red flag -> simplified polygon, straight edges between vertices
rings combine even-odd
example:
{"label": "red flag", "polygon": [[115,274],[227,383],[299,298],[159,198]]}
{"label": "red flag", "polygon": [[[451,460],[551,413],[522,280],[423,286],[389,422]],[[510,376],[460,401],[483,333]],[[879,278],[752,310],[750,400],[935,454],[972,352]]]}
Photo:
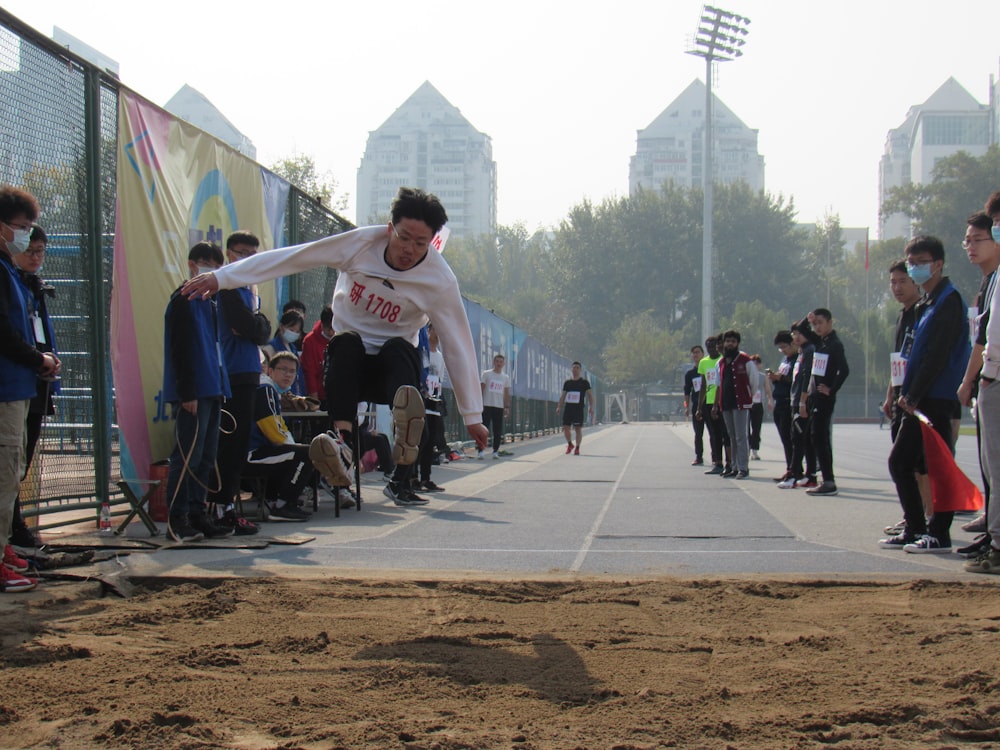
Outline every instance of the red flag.
{"label": "red flag", "polygon": [[983,499],[980,490],[962,471],[957,465],[950,449],[925,415],[918,411],[914,413],[920,422],[924,449],[925,461],[930,481],[934,512],[963,511],[979,511],[983,505]]}

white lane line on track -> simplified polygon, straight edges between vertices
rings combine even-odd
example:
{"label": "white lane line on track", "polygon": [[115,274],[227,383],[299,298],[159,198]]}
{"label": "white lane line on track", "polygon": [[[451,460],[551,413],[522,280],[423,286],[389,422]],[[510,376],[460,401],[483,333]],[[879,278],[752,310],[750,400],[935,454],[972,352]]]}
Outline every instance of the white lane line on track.
{"label": "white lane line on track", "polygon": [[616,493],[626,473],[635,453],[646,430],[639,430],[638,436],[619,474],[609,491],[600,511],[594,521],[573,563],[570,567],[570,572],[579,572],[583,565]]}

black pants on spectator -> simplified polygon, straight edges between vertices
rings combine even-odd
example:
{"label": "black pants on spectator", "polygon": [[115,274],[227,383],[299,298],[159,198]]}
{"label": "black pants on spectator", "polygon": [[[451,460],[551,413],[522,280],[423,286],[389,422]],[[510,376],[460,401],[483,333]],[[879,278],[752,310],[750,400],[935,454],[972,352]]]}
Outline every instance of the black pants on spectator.
{"label": "black pants on spectator", "polygon": [[722,421],[721,414],[713,419],[712,412],[713,405],[707,404],[703,404],[701,413],[703,424],[709,435],[709,443],[712,463],[721,465],[723,460],[723,436],[725,429]]}
{"label": "black pants on spectator", "polygon": [[[221,418],[216,459],[220,477],[220,488],[218,492],[209,493],[208,502],[218,504],[224,507],[233,503],[240,490],[242,472],[246,462],[253,418],[255,394],[258,386],[254,382],[234,384],[230,382],[231,398],[226,401],[222,408],[232,416],[232,421],[224,413]],[[231,432],[220,431],[232,428]]]}
{"label": "black pants on spectator", "polygon": [[833,462],[832,439],[832,417],[835,405],[835,399],[821,394],[815,394],[810,397],[811,406],[810,431],[816,456],[816,460],[824,482],[835,482]]}
{"label": "black pants on spectator", "polygon": [[764,409],[762,403],[753,403],[750,410],[749,421],[750,425],[749,430],[749,446],[751,450],[759,450],[761,438],[761,430],[763,421]]}
{"label": "black pants on spectator", "polygon": [[483,423],[490,431],[492,437],[493,453],[497,452],[502,442],[503,437],[504,407],[492,407],[486,406],[483,412]]}
{"label": "black pants on spectator", "polygon": [[704,443],[704,424],[703,420],[696,418],[692,414],[692,425],[694,432],[694,443],[695,457],[697,461],[703,461]]}
{"label": "black pants on spectator", "polygon": [[786,471],[792,471],[793,444],[791,432],[792,428],[791,411],[791,407],[790,403],[786,398],[775,402],[773,413],[773,420],[784,450],[786,466]]}

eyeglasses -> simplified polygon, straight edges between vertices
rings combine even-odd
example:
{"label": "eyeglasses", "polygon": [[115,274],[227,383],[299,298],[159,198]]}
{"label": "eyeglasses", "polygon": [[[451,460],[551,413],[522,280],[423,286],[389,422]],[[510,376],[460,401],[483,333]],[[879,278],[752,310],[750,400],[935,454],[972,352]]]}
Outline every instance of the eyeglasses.
{"label": "eyeglasses", "polygon": [[297,375],[297,368],[279,367],[275,367],[271,369],[277,373],[285,374],[290,375]]}
{"label": "eyeglasses", "polygon": [[7,226],[20,231],[26,231],[31,232],[33,229],[33,225],[29,222],[20,226],[12,224],[7,222],[2,222],[7,225]]}
{"label": "eyeglasses", "polygon": [[968,249],[976,244],[980,242],[993,242],[992,236],[988,238],[979,238],[967,239],[963,240],[961,244],[964,249]]}
{"label": "eyeglasses", "polygon": [[393,225],[393,233],[398,241],[406,245],[412,245],[418,249],[429,249],[430,240],[418,240],[407,236],[403,236],[398,233],[395,225]]}
{"label": "eyeglasses", "polygon": [[46,249],[43,245],[43,247],[31,249],[26,250],[23,254],[29,256],[36,257],[40,257],[45,255]]}

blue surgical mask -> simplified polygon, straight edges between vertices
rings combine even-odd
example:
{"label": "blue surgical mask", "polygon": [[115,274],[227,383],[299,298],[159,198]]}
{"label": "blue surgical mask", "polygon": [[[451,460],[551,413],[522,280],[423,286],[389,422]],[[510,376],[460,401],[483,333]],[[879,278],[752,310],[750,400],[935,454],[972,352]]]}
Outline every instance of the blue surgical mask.
{"label": "blue surgical mask", "polygon": [[926,264],[913,265],[907,264],[907,271],[912,280],[918,285],[922,285],[931,279],[932,275],[932,263],[924,263]]}
{"label": "blue surgical mask", "polygon": [[289,330],[284,330],[281,334],[284,341],[289,344],[295,343],[299,338],[300,334],[297,332]]}
{"label": "blue surgical mask", "polygon": [[291,390],[291,386],[285,387],[281,387],[277,382],[273,381],[272,382],[275,388],[279,394],[283,394]]}
{"label": "blue surgical mask", "polygon": [[995,243],[1000,243],[1000,226],[995,225],[991,227],[991,234],[993,239]]}

